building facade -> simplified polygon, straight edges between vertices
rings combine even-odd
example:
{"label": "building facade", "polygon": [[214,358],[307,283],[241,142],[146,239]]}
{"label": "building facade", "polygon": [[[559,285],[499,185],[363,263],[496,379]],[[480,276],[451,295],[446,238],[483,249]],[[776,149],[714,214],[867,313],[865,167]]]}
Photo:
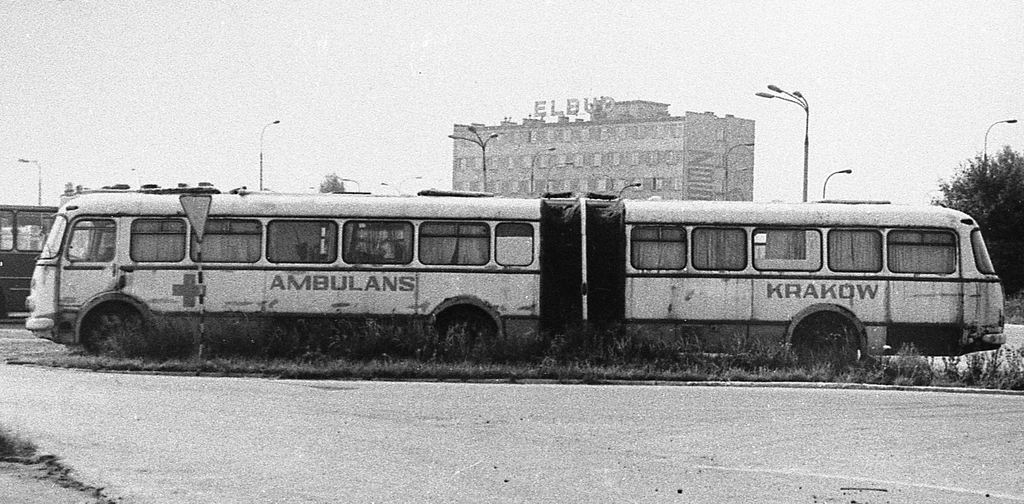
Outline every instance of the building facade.
{"label": "building facade", "polygon": [[[670,116],[667,104],[639,100],[618,102],[603,98],[587,105],[590,120],[574,119],[544,102],[537,102],[535,117],[524,119],[521,124],[506,119],[496,126],[454,124],[453,141],[453,189],[490,192],[509,197],[533,197],[549,192],[620,192],[623,198],[644,199],[655,196],[667,199],[714,200],[753,200],[754,121],[731,116],[718,117],[713,113],[686,112],[684,116]],[[549,111],[555,117],[553,121],[544,120]]]}

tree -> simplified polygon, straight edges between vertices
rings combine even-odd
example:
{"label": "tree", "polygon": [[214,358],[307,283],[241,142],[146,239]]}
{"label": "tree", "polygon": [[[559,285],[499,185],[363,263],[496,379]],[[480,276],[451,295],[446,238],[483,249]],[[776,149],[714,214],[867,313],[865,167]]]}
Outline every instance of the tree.
{"label": "tree", "polygon": [[324,180],[320,183],[319,192],[322,193],[345,192],[345,185],[341,178],[336,173],[332,173],[324,176]]}
{"label": "tree", "polygon": [[951,181],[941,181],[939,188],[943,196],[935,199],[933,203],[967,213],[976,220],[986,240],[993,263],[1008,294],[1015,294],[1024,288],[1024,262],[1019,258],[1024,257],[1024,157],[1006,145],[999,153],[989,157],[987,166],[981,154],[963,165]]}

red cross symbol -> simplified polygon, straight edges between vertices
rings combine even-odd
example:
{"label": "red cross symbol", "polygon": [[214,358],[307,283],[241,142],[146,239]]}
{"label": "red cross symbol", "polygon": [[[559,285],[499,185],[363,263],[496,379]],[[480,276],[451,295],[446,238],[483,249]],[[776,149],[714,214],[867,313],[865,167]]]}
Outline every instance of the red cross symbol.
{"label": "red cross symbol", "polygon": [[184,307],[194,307],[196,304],[196,299],[205,294],[205,285],[196,284],[196,274],[183,274],[183,284],[176,284],[172,285],[172,296],[181,296],[182,298]]}

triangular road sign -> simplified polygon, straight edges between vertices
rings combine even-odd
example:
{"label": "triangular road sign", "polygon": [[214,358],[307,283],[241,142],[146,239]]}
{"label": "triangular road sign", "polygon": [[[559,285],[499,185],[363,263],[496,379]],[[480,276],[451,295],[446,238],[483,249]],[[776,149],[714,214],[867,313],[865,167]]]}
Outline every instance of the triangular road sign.
{"label": "triangular road sign", "polygon": [[180,196],[180,203],[189,221],[196,236],[197,242],[201,243],[203,239],[203,234],[205,230],[205,225],[211,204],[212,200],[211,196],[207,194],[198,195],[194,194],[184,194]]}

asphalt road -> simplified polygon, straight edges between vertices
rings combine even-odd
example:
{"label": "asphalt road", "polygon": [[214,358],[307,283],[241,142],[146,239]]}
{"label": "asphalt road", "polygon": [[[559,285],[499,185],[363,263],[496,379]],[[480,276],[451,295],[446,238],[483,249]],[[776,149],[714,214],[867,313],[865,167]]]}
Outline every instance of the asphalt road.
{"label": "asphalt road", "polygon": [[285,381],[258,379],[113,374],[0,365],[0,421],[35,440],[43,450],[61,455],[84,483],[105,487],[108,496],[121,497],[125,503],[440,502],[1024,502],[1024,396],[876,390],[662,386],[601,386]]}

